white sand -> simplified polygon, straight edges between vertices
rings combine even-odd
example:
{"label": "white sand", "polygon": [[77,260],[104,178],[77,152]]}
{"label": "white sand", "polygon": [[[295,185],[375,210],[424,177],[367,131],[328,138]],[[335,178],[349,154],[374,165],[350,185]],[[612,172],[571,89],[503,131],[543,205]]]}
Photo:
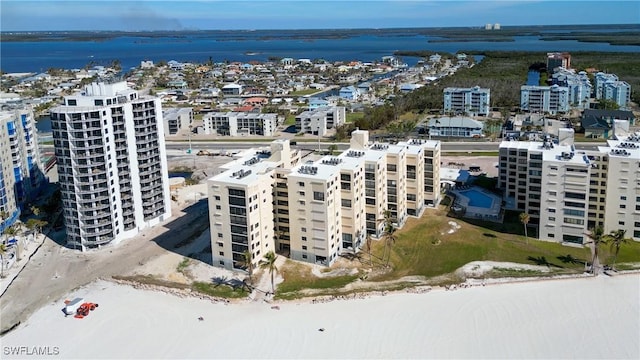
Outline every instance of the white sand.
{"label": "white sand", "polygon": [[[467,288],[453,291],[435,290],[422,294],[398,293],[358,300],[341,300],[320,304],[279,302],[279,311],[265,303],[217,304],[192,298],[185,299],[162,293],[138,290],[125,286],[99,281],[70,295],[84,297],[101,305],[85,319],[63,318],[61,300],[38,311],[22,326],[2,338],[3,359],[12,358],[6,354],[7,346],[58,346],[60,353],[59,358],[388,358],[634,358],[640,358],[640,274],[620,276],[527,282]],[[196,320],[201,315],[205,321]]]}

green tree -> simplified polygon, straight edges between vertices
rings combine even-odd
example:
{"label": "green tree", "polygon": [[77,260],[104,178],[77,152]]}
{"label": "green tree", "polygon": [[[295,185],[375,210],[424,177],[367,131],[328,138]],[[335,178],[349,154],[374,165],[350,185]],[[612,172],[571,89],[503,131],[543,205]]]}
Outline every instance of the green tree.
{"label": "green tree", "polygon": [[530,216],[528,213],[524,212],[519,215],[519,219],[522,224],[523,224],[526,242],[528,243],[528,237],[527,230],[527,226],[530,220]]}
{"label": "green tree", "polygon": [[610,242],[611,250],[614,251],[614,257],[612,267],[615,271],[615,266],[620,249],[621,246],[631,241],[631,238],[625,238],[626,230],[619,229],[611,232],[608,236],[608,241]]}
{"label": "green tree", "polygon": [[593,252],[592,265],[591,265],[594,276],[596,276],[599,262],[599,250],[600,246],[606,244],[608,239],[606,235],[604,235],[604,231],[603,227],[599,226],[590,230],[590,232],[586,235],[592,240],[584,244],[586,245],[588,244],[592,245]]}
{"label": "green tree", "polygon": [[330,144],[328,148],[330,155],[334,155],[337,150],[338,150],[338,146],[335,144]]}
{"label": "green tree", "polygon": [[609,99],[599,99],[596,105],[597,110],[598,109],[611,110],[617,110],[619,109],[619,105],[613,100]]}
{"label": "green tree", "polygon": [[275,290],[274,275],[278,272],[278,268],[276,266],[277,255],[273,251],[269,251],[271,252],[266,253],[263,259],[260,264],[260,268],[268,270],[271,278],[272,294],[275,294]]}

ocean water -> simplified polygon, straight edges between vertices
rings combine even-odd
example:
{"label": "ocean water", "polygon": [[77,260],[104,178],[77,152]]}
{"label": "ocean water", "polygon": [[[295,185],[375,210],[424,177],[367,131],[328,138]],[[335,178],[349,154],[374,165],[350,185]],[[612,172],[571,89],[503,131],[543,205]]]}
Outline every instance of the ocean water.
{"label": "ocean water", "polygon": [[[589,43],[570,40],[554,41],[543,41],[537,36],[517,36],[510,42],[475,41],[471,42],[428,42],[439,38],[417,34],[399,34],[387,35],[377,34],[318,39],[273,36],[269,32],[256,31],[248,33],[226,32],[220,35],[199,35],[191,33],[183,36],[169,35],[155,38],[122,36],[100,41],[48,41],[26,42],[0,42],[0,69],[6,72],[41,72],[53,67],[66,69],[81,68],[91,62],[101,65],[107,65],[113,60],[119,60],[124,70],[138,66],[142,60],[160,61],[165,60],[204,62],[211,58],[214,62],[233,61],[266,61],[271,57],[281,57],[320,59],[331,61],[345,60],[375,61],[398,50],[412,51],[423,50],[445,53],[455,53],[462,50],[537,51],[569,51],[640,52],[640,46],[622,46],[605,43]],[[403,60],[411,66],[420,59],[407,57]]]}

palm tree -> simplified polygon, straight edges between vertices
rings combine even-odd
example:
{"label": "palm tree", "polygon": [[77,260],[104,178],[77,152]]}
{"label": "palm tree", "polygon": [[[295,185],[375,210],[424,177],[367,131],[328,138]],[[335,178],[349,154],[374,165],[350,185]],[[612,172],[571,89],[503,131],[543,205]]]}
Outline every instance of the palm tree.
{"label": "palm tree", "polygon": [[530,216],[528,213],[524,212],[519,215],[519,219],[522,224],[523,224],[526,241],[528,243],[527,224],[528,224],[530,220]]}
{"label": "palm tree", "polygon": [[373,266],[371,249],[372,243],[372,239],[370,234],[367,234],[366,240],[366,244],[367,250],[369,256],[370,264],[371,268]]}
{"label": "palm tree", "polygon": [[621,245],[631,241],[630,237],[625,239],[626,231],[627,230],[620,229],[613,231],[607,236],[607,240],[610,241],[611,250],[614,251],[614,258],[613,262],[612,267],[615,271],[615,265],[619,252]]}
{"label": "palm tree", "polygon": [[260,264],[261,269],[268,269],[269,272],[271,276],[272,294],[276,293],[275,292],[274,277],[274,273],[278,273],[278,270],[275,263],[276,263],[277,258],[276,254],[272,251],[266,253],[263,259]]}
{"label": "palm tree", "polygon": [[394,242],[395,244],[396,238],[395,233],[396,229],[393,224],[393,220],[391,216],[391,211],[387,210],[384,213],[384,218],[379,220],[384,223],[384,228],[383,237],[385,241],[385,246],[382,259],[384,259],[386,253],[387,255],[386,265],[388,265],[390,259],[391,251],[391,247]]}
{"label": "palm tree", "polygon": [[385,249],[387,249],[388,247],[386,265],[388,266],[390,259],[391,253],[391,249],[392,245],[396,242],[396,238],[395,234],[396,228],[393,224],[389,223],[385,226],[385,231],[384,235],[385,241]]}
{"label": "palm tree", "polygon": [[252,284],[253,262],[252,264],[252,253],[248,249],[243,252],[242,256],[243,256],[242,266],[246,267],[248,272],[250,285],[251,284]]}
{"label": "palm tree", "polygon": [[4,256],[7,252],[7,248],[6,244],[2,243],[0,243],[0,263],[1,261],[0,268],[0,277],[4,278]]}
{"label": "palm tree", "polygon": [[586,235],[592,240],[584,244],[593,244],[593,249],[592,270],[595,277],[597,274],[597,265],[598,259],[599,247],[607,242],[607,236],[604,235],[604,231],[603,227],[599,226],[590,230],[590,232]]}

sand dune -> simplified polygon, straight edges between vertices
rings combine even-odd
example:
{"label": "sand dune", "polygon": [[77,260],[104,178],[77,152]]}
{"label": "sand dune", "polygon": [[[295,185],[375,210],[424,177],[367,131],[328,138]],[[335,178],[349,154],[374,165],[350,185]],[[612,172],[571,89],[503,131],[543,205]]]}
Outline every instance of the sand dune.
{"label": "sand dune", "polygon": [[377,358],[630,358],[640,358],[640,274],[620,276],[527,282],[473,287],[453,291],[435,290],[422,294],[396,293],[356,300],[345,300],[319,304],[287,302],[278,304],[279,310],[266,303],[217,304],[193,298],[184,299],[163,293],[139,290],[101,280],[75,292],[68,297],[82,296],[101,305],[86,319],[65,318],[61,312],[63,299],[39,310],[24,324],[2,338],[3,359],[21,357],[9,355],[7,351],[16,346],[46,346],[59,348],[58,358]]}

